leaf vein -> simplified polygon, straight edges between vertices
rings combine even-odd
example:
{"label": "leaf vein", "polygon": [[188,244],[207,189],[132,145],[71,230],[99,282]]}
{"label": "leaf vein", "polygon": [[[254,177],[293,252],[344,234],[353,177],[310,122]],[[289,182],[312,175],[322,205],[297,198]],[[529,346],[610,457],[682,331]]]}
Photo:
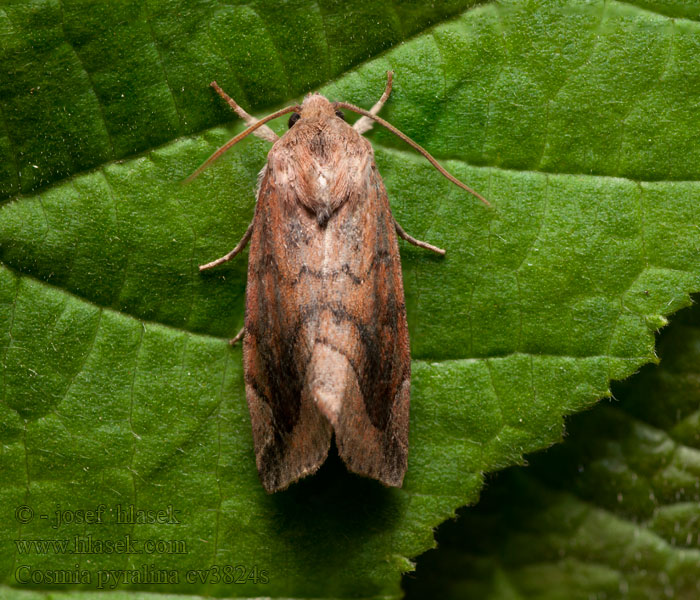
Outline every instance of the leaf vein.
{"label": "leaf vein", "polygon": [[61,15],[61,29],[66,45],[70,48],[80,67],[85,74],[89,88],[95,99],[100,115],[101,122],[106,136],[111,149],[111,156],[116,158],[116,154],[114,142],[109,129],[108,124],[102,103],[98,94],[91,75],[86,67],[80,54],[70,41],[66,32],[65,25],[64,4],[64,0],[59,0],[59,4]]}

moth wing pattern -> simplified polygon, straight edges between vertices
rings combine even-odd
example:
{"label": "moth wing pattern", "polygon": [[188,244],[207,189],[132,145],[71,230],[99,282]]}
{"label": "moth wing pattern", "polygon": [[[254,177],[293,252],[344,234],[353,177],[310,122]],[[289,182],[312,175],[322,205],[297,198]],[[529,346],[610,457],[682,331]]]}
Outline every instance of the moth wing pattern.
{"label": "moth wing pattern", "polygon": [[354,131],[318,136],[308,124],[306,138],[303,128],[294,136],[286,135],[272,148],[261,176],[250,248],[243,348],[246,394],[251,416],[257,465],[263,485],[268,492],[280,490],[301,477],[316,471],[326,458],[334,433],[340,457],[351,471],[377,479],[390,486],[401,486],[407,463],[410,385],[410,354],[398,242],[385,188],[378,172],[370,143]]}
{"label": "moth wing pattern", "polygon": [[311,353],[306,339],[307,327],[298,311],[300,299],[295,292],[296,285],[285,276],[291,263],[298,263],[291,248],[285,247],[283,219],[276,197],[270,169],[266,168],[261,174],[249,257],[243,356],[246,394],[251,420],[257,467],[263,485],[268,492],[284,489],[292,482],[317,470],[327,457],[332,435],[331,425],[318,410],[305,384],[305,372]]}
{"label": "moth wing pattern", "polygon": [[377,479],[390,486],[401,486],[407,463],[410,389],[410,351],[398,244],[384,184],[370,155],[368,177],[354,180],[362,185],[328,224],[327,237],[337,259],[336,269],[328,274],[331,279],[345,280],[346,285],[325,287],[326,306],[322,311],[308,379],[320,409],[332,424],[339,454],[351,471]]}

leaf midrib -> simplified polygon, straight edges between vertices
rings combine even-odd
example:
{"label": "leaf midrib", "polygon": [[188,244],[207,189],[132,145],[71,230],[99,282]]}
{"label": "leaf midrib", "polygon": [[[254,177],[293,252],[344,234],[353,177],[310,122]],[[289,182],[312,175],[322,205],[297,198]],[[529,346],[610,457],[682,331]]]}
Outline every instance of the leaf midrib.
{"label": "leaf midrib", "polygon": [[[121,311],[111,306],[99,304],[88,298],[63,287],[52,284],[30,273],[25,272],[0,260],[1,265],[19,277],[26,277],[49,287],[70,295],[101,310],[109,310],[113,312],[136,320],[144,324],[157,325],[183,333],[200,336],[210,339],[224,340],[224,338],[184,328],[177,327],[171,324],[159,321],[145,320],[138,316],[129,312]],[[482,169],[506,173],[527,173],[546,176],[568,177],[566,176],[601,178],[619,181],[628,181],[638,185],[651,184],[699,184],[698,180],[637,180],[629,178],[615,176],[574,173],[551,173],[539,171],[510,169],[493,166],[480,167],[471,165],[465,161],[454,159],[453,162],[478,170]],[[383,152],[396,154],[402,156],[403,160],[423,160],[412,151],[374,145]],[[453,360],[471,360],[475,357],[451,357],[439,359],[421,358],[427,362],[437,362]],[[33,196],[28,195],[16,197],[0,207],[0,211],[7,210],[10,206],[24,198],[29,199]],[[94,172],[103,170],[111,163],[107,163],[89,171]],[[148,155],[158,150],[152,149],[143,154]],[[693,274],[689,271],[679,270],[684,273]],[[41,194],[36,194],[37,198],[41,199]],[[611,358],[629,358],[627,357],[607,357]],[[497,358],[501,356],[488,357],[488,358]]]}
{"label": "leaf midrib", "polygon": [[[20,193],[0,199],[0,207],[23,198],[30,198],[56,186],[86,174],[94,172],[112,163],[136,159],[183,139],[198,137],[215,128],[239,123],[238,119],[234,118],[229,121],[222,122],[212,127],[197,130],[185,136],[174,137],[161,144],[142,151],[118,157],[90,168],[78,170],[65,177],[60,178],[38,187],[27,194]],[[439,19],[422,29],[377,53],[369,55],[365,59],[351,65],[334,78],[319,82],[319,88],[327,86],[369,63],[387,54],[400,45],[427,34],[446,23],[459,19],[465,14],[488,4],[498,4],[493,0],[479,0],[466,10],[458,11],[443,19]],[[700,23],[700,19],[674,15],[672,11],[665,12],[627,0],[608,0],[612,2],[633,7],[638,10],[676,21],[685,21],[695,24]],[[665,182],[672,181],[685,182],[696,180],[680,179],[636,180],[622,176],[591,172],[575,172],[541,171],[534,169],[518,169],[508,168],[507,171],[546,173],[565,175],[591,175],[601,177],[611,177],[641,182]],[[458,157],[448,154],[434,155],[442,161],[463,161]],[[496,164],[482,164],[473,166],[485,168],[503,168]],[[65,36],[63,41],[69,45],[74,53],[78,52]],[[158,56],[159,65],[164,68],[160,55]],[[262,104],[260,108],[273,107],[273,105]],[[16,166],[16,153],[12,153],[13,159]],[[91,73],[85,70],[89,79]],[[102,118],[103,126],[107,125]],[[294,99],[288,97],[287,102]]]}
{"label": "leaf midrib", "polygon": [[[112,160],[106,162],[87,169],[81,169],[73,172],[68,176],[59,178],[33,189],[28,195],[20,193],[0,199],[0,206],[22,197],[31,197],[55,186],[85,174],[93,172],[113,162],[131,160],[146,155],[151,152],[175,142],[179,139],[197,137],[214,128],[233,123],[238,123],[239,119],[233,118],[229,121],[221,122],[214,126],[197,130],[184,136],[176,136],[157,146],[141,151],[117,157],[114,154],[114,148],[107,124],[103,112],[100,120],[112,145]],[[363,60],[352,64],[333,79],[326,79],[319,82],[319,88],[326,86],[345,77],[347,74],[360,68],[364,65],[374,61],[392,51],[398,46],[420,37],[446,23],[459,18],[466,13],[479,7],[488,4],[495,3],[494,0],[477,0],[472,6],[465,10],[458,10],[445,18],[436,20],[428,26],[418,30],[412,35],[405,37],[376,54],[370,54]],[[82,65],[79,53],[64,32],[63,43],[67,44]],[[166,70],[162,62],[162,55],[154,38],[154,46],[158,53],[158,64],[165,74]],[[173,92],[166,74],[164,79],[171,96]],[[93,75],[83,67],[84,72],[91,83]],[[149,14],[146,19],[152,33],[152,25]],[[13,162],[17,166],[17,154],[12,152]],[[267,104],[262,104],[258,108],[262,109],[274,106]],[[182,118],[175,105],[175,110],[181,122]],[[19,177],[18,169],[16,167],[13,172]],[[102,111],[102,106],[98,98],[97,103]],[[294,99],[287,98],[286,103]],[[6,129],[5,120],[1,120]]]}

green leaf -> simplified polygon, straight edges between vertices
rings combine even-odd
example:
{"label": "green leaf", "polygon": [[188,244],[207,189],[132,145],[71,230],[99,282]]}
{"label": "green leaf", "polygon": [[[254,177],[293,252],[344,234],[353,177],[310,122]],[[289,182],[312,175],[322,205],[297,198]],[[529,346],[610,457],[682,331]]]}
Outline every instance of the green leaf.
{"label": "green leaf", "polygon": [[660,341],[661,367],[647,367],[615,391],[619,402],[608,403],[573,419],[568,426],[569,437],[564,444],[534,458],[529,468],[513,468],[499,475],[484,494],[478,507],[462,511],[458,521],[447,524],[438,532],[439,550],[422,556],[414,579],[407,579],[408,597],[473,598],[485,599],[617,599],[696,598],[700,592],[700,422],[698,381],[700,360],[700,306],[695,306],[670,326]]}
{"label": "green leaf", "polygon": [[[700,91],[699,26],[671,3],[656,13],[630,4],[598,1],[514,1],[471,8],[472,1],[424,9],[423,4],[258,3],[244,6],[177,2],[23,4],[0,6],[2,77],[1,183],[7,199],[0,212],[0,354],[4,371],[0,417],[0,573],[5,584],[24,588],[15,570],[24,563],[38,570],[86,569],[96,586],[97,572],[133,573],[145,565],[177,574],[177,584],[119,580],[114,588],[234,596],[335,597],[400,596],[400,574],[411,567],[410,560],[433,545],[432,528],[478,497],[484,474],[522,461],[522,455],[561,440],[563,416],[584,409],[608,393],[609,380],[626,377],[654,357],[654,331],[700,287],[699,153],[695,99]],[[256,175],[264,163],[267,144],[249,138],[188,187],[180,182],[241,125],[203,129],[232,118],[207,85],[215,77],[246,109],[273,109],[316,87],[329,96],[369,107],[380,97],[388,68],[395,70],[395,89],[382,114],[440,159],[450,171],[486,196],[494,207],[489,210],[448,182],[386,131],[370,134],[395,215],[409,233],[448,249],[444,260],[404,245],[401,250],[414,364],[409,467],[403,490],[393,490],[348,474],[336,456],[318,473],[281,494],[267,496],[257,481],[239,352],[225,343],[242,325],[246,258],[200,276],[196,267],[230,250],[245,230],[253,214]],[[175,540],[152,554],[21,554],[15,540],[69,539],[122,540],[126,534],[137,540]],[[151,510],[178,509],[180,524],[114,524],[117,504]],[[62,510],[93,509],[103,504],[112,511],[102,524],[71,523],[54,530],[40,515]],[[246,576],[264,571],[270,582],[233,585],[201,573],[212,566],[240,565]],[[21,524],[13,511],[26,504],[38,517]],[[57,586],[39,577],[32,587],[55,592]]]}

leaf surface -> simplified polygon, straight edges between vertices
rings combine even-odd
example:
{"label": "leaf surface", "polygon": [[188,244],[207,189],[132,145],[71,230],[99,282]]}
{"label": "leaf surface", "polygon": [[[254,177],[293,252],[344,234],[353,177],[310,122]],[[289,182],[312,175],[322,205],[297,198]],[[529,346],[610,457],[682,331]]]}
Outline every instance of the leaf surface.
{"label": "leaf surface", "polygon": [[[432,528],[477,498],[484,474],[522,461],[522,455],[560,440],[564,418],[608,394],[610,380],[624,378],[655,357],[653,332],[700,287],[699,129],[694,98],[700,93],[699,25],[684,14],[615,2],[539,0],[473,6],[455,3],[428,10],[421,5],[266,3],[237,6],[197,3],[7,5],[1,10],[3,77],[5,203],[0,210],[0,352],[4,371],[0,410],[0,573],[4,583],[18,587],[17,566],[88,570],[95,588],[98,571],[135,572],[144,564],[177,573],[177,583],[117,582],[118,589],[249,597],[400,596],[400,574],[433,543]],[[196,267],[232,249],[252,218],[256,177],[269,146],[255,138],[244,141],[188,187],[180,182],[241,125],[210,127],[231,117],[207,85],[215,77],[246,109],[275,109],[310,89],[369,108],[381,94],[388,68],[396,72],[395,91],[382,114],[493,203],[489,210],[445,180],[386,131],[370,133],[396,218],[410,234],[448,249],[445,260],[405,245],[401,247],[413,362],[409,468],[403,489],[394,491],[349,475],[335,457],[318,474],[275,496],[266,496],[257,480],[239,351],[225,343],[243,324],[245,257],[201,276]],[[21,554],[14,540],[92,538],[117,541],[127,534],[138,540],[185,540],[186,552],[162,544],[155,553]],[[72,522],[52,530],[41,517],[20,524],[15,507],[28,505],[38,515],[103,505],[112,511],[101,525]],[[180,524],[115,524],[116,507],[133,505],[146,510],[179,510]],[[268,574],[269,583],[215,581],[201,570],[230,565]],[[56,590],[42,579],[34,587]]]}
{"label": "leaf surface", "polygon": [[567,441],[547,452],[533,457],[529,468],[512,468],[498,475],[487,489],[477,507],[462,511],[457,522],[446,523],[438,532],[439,549],[420,558],[416,575],[407,579],[408,598],[424,598],[426,592],[447,599],[617,599],[696,598],[700,592],[700,542],[698,524],[700,517],[700,434],[698,372],[700,361],[700,308],[696,305],[671,325],[660,341],[661,366],[648,368],[614,389],[618,402],[606,403],[571,420]]}

